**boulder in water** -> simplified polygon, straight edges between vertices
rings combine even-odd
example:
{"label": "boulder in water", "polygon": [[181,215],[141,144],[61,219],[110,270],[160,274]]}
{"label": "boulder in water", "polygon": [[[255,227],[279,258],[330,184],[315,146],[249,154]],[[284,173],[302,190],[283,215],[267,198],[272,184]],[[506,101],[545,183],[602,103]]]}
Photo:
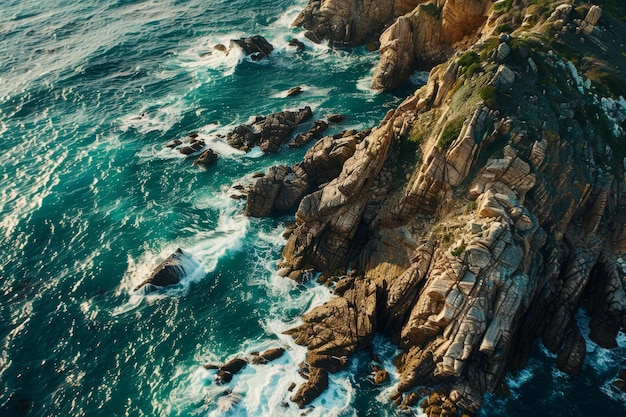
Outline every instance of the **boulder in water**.
{"label": "boulder in water", "polygon": [[230,45],[231,47],[238,46],[242,48],[247,55],[253,55],[253,59],[255,57],[259,59],[266,57],[274,50],[273,46],[263,37],[259,35],[255,35],[255,36],[244,38],[232,40]]}
{"label": "boulder in water", "polygon": [[236,358],[231,360],[219,368],[216,378],[216,383],[221,384],[230,382],[235,374],[242,370],[247,364],[246,359]]}
{"label": "boulder in water", "polygon": [[302,89],[300,86],[296,86],[289,89],[286,94],[287,97],[295,96],[301,94],[303,90]]}
{"label": "boulder in water", "polygon": [[314,367],[309,367],[309,377],[307,381],[303,383],[291,399],[295,403],[302,409],[309,404],[323,392],[325,391],[328,386],[328,373],[326,370]]}
{"label": "boulder in water", "polygon": [[301,41],[295,38],[292,38],[289,43],[289,46],[295,47],[297,50],[298,51],[303,51],[306,49],[305,44]]}
{"label": "boulder in water", "polygon": [[198,266],[198,262],[189,253],[185,252],[179,247],[175,252],[158,265],[149,277],[134,289],[138,290],[145,286],[156,287],[165,287],[177,284],[181,281],[181,279],[188,275]]}
{"label": "boulder in water", "polygon": [[273,361],[283,356],[285,352],[285,348],[273,348],[269,349],[258,355],[254,356],[253,360],[253,364],[259,365],[260,364],[265,364],[269,362]]}
{"label": "boulder in water", "polygon": [[198,165],[206,167],[213,165],[217,162],[218,156],[218,155],[214,150],[209,148],[202,153],[193,163],[193,165]]}

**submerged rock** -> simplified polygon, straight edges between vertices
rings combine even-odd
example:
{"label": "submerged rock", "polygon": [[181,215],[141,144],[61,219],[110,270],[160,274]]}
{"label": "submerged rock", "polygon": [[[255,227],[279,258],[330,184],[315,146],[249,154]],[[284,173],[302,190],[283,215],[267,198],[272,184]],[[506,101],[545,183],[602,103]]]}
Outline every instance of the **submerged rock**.
{"label": "submerged rock", "polygon": [[297,50],[298,51],[304,51],[306,48],[305,44],[299,40],[295,38],[292,38],[289,42],[289,46],[295,47]]}
{"label": "submerged rock", "polygon": [[158,265],[149,277],[135,288],[135,291],[140,289],[146,286],[151,287],[165,287],[177,284],[185,277],[195,270],[199,265],[192,255],[178,248],[175,252]]}

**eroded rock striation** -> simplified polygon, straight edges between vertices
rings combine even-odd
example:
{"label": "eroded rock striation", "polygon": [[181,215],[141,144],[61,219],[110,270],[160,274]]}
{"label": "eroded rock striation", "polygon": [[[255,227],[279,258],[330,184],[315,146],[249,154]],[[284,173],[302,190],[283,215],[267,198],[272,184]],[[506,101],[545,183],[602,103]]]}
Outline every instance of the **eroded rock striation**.
{"label": "eroded rock striation", "polygon": [[423,67],[444,62],[460,46],[456,43],[470,44],[478,39],[479,28],[487,21],[487,12],[492,3],[490,0],[447,0],[440,2],[431,2],[420,5],[410,12],[398,18],[380,37],[380,59],[371,83],[371,88],[385,91],[395,88],[408,79],[410,75],[419,65]]}
{"label": "eroded rock striation", "polygon": [[[510,8],[491,8],[491,2],[441,1],[439,23],[448,40],[479,40],[431,70],[429,82],[409,97],[376,127],[358,136],[326,137],[309,150],[303,162],[293,167],[276,167],[258,180],[248,195],[248,215],[265,215],[297,205],[295,226],[290,233],[278,268],[279,274],[301,282],[319,271],[335,285],[334,298],[304,315],[302,324],[286,332],[308,349],[306,362],[310,376],[293,398],[301,407],[314,399],[328,384],[328,374],[343,369],[353,353],[366,348],[376,332],[387,335],[403,351],[395,361],[400,374],[393,400],[409,408],[416,402],[418,387],[439,387],[424,404],[430,417],[447,411],[477,412],[485,393],[497,391],[507,373],[522,368],[535,340],[557,355],[556,366],[572,374],[580,372],[585,356],[584,328],[576,320],[581,307],[590,316],[589,337],[603,348],[615,347],[617,333],[626,330],[626,132],[626,101],[606,86],[623,59],[609,52],[618,49],[614,27],[621,24],[594,6],[564,7],[555,2],[542,11],[524,1],[513,2]],[[353,42],[367,38],[346,15],[381,5],[374,1],[348,2],[312,1],[299,20],[317,36]],[[399,17],[383,36],[383,47],[415,29],[408,16]],[[464,19],[462,9],[469,13],[467,28],[449,26]],[[603,68],[601,77],[584,63],[589,60]],[[334,169],[311,170],[311,164],[321,161]],[[429,13],[432,4],[417,6],[417,13]],[[413,63],[414,56],[391,59]],[[505,23],[512,33],[499,35]],[[568,58],[554,51],[579,54]],[[624,386],[622,375],[615,386]]]}

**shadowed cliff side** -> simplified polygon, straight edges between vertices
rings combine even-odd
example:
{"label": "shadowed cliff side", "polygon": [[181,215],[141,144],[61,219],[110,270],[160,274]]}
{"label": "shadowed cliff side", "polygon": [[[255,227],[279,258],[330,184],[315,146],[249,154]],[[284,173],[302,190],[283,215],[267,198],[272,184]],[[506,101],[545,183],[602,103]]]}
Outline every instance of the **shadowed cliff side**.
{"label": "shadowed cliff side", "polygon": [[[477,43],[432,69],[428,84],[409,97],[370,132],[325,138],[308,151],[304,163],[280,171],[292,176],[291,181],[275,180],[277,170],[259,181],[278,183],[276,194],[293,196],[282,210],[297,206],[295,228],[287,240],[278,273],[300,281],[322,271],[320,279],[335,286],[335,298],[305,314],[301,325],[286,332],[307,349],[307,372],[327,382],[327,373],[342,370],[352,353],[365,348],[376,332],[387,334],[403,351],[395,361],[401,376],[393,400],[410,407],[419,387],[437,388],[439,393],[423,405],[430,416],[441,415],[441,410],[477,412],[484,393],[497,391],[507,372],[523,368],[533,340],[540,339],[547,349],[556,354],[558,368],[573,374],[580,372],[585,356],[585,342],[575,313],[582,307],[590,317],[590,338],[604,349],[616,346],[615,336],[626,329],[626,133],[626,93],[619,68],[626,68],[620,45],[625,24],[596,6],[542,2],[541,9],[533,2],[504,0],[471,16],[490,14]],[[320,389],[309,381],[292,399],[306,405]],[[388,31],[405,24],[406,17],[400,17]],[[316,181],[322,171],[332,176]],[[315,169],[330,164],[334,170]]]}

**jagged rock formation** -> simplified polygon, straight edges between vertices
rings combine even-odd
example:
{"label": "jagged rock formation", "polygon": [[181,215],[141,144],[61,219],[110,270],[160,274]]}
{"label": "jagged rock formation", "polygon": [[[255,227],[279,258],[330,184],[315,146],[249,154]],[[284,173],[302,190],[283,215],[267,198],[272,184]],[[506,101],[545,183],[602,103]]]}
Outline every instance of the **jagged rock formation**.
{"label": "jagged rock formation", "polygon": [[309,106],[297,111],[284,111],[256,118],[252,124],[244,124],[237,127],[227,135],[227,142],[233,147],[247,152],[255,146],[259,146],[265,152],[276,152],[281,144],[287,139],[299,124],[308,120],[312,117],[312,112]]}
{"label": "jagged rock formation", "polygon": [[371,88],[378,90],[390,90],[405,82],[418,65],[427,66],[440,63],[452,55],[455,49],[455,44],[462,41],[466,44],[477,39],[480,26],[484,24],[487,19],[487,12],[492,4],[491,0],[447,0],[441,3],[441,7],[432,2],[422,4],[407,14],[398,18],[380,37],[380,59],[371,83]]}
{"label": "jagged rock formation", "polygon": [[247,191],[246,214],[255,217],[262,217],[267,216],[274,212],[286,211],[295,208],[306,193],[316,189],[336,176],[341,169],[345,161],[353,155],[357,145],[367,133],[345,132],[337,135],[323,138],[307,151],[303,161],[291,167],[281,166],[272,167],[264,176],[257,178],[255,182]]}
{"label": "jagged rock formation", "polygon": [[293,23],[294,26],[300,26],[308,30],[304,36],[315,42],[328,39],[333,46],[353,46],[362,44],[379,35],[381,30],[393,19],[414,9],[417,5],[427,0],[369,0],[365,1],[355,0],[310,0],[308,4]]}
{"label": "jagged rock formation", "polygon": [[371,84],[373,89],[388,90],[395,88],[407,80],[418,64],[425,67],[440,63],[449,58],[458,47],[457,42],[468,46],[479,38],[480,27],[486,22],[493,0],[371,0],[365,1],[311,0],[293,24],[308,29],[305,36],[316,42],[327,39],[333,46],[349,46],[360,45],[379,37],[381,58]]}
{"label": "jagged rock formation", "polygon": [[[334,298],[303,316],[303,324],[286,332],[308,348],[307,361],[310,377],[292,399],[303,407],[328,384],[328,373],[343,369],[351,354],[366,347],[376,331],[388,335],[403,351],[395,361],[401,376],[393,400],[408,407],[415,403],[417,386],[438,387],[442,392],[425,403],[429,416],[441,415],[443,410],[477,411],[484,393],[496,391],[507,372],[523,367],[533,341],[538,339],[557,356],[556,365],[568,373],[579,373],[585,356],[584,334],[575,317],[581,307],[590,315],[590,338],[602,347],[614,348],[616,333],[626,330],[626,133],[626,100],[610,97],[608,80],[622,62],[608,51],[619,50],[612,28],[619,23],[590,6],[566,7],[553,3],[548,11],[533,8],[524,1],[498,3],[511,9],[485,10],[485,2],[475,1],[471,19],[474,30],[484,21],[482,39],[470,49],[432,69],[428,84],[414,93],[376,127],[359,138],[325,138],[308,151],[304,162],[291,168],[277,166],[257,182],[248,195],[248,214],[263,215],[298,204],[295,229],[291,231],[278,267],[280,275],[303,281],[317,271],[336,284]],[[341,139],[351,143],[329,170],[310,171],[306,164],[317,160],[327,161]],[[303,13],[324,23],[333,2],[313,1]],[[398,19],[383,37],[405,33],[412,26],[405,16]],[[463,2],[448,0],[441,9],[452,22],[463,17],[452,12]],[[524,31],[489,36],[503,24],[522,26]],[[318,35],[359,32],[336,23],[337,33],[315,26]],[[397,167],[401,157],[416,163],[407,177]],[[584,61],[600,63],[606,74],[599,78]],[[349,2],[359,10],[376,2]],[[568,60],[554,52],[579,53]]]}

